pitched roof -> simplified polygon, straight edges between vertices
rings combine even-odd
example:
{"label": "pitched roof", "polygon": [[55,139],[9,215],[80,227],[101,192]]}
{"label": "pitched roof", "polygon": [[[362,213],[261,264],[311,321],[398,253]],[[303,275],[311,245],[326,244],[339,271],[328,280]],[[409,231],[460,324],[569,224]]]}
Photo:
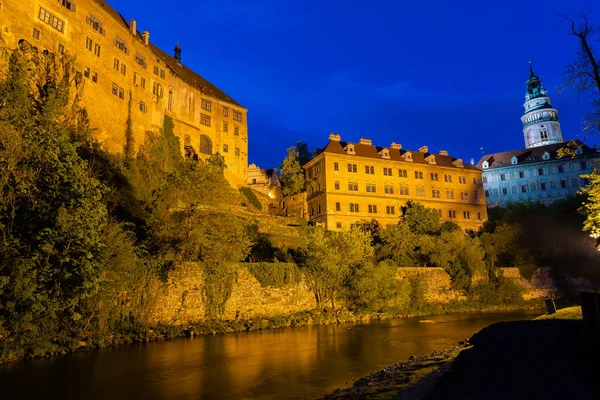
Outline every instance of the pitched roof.
{"label": "pitched roof", "polygon": [[[484,161],[488,162],[489,166],[486,170],[505,167],[512,166],[512,158],[517,156],[518,164],[515,165],[520,165],[536,163],[558,159],[558,152],[560,149],[569,147],[571,142],[576,144],[574,146],[581,147],[583,151],[582,155],[599,155],[595,150],[584,144],[580,141],[574,141],[529,148],[509,151],[485,155],[481,158],[477,164],[477,168],[481,168]],[[548,152],[550,157],[549,160],[543,160],[543,153]]]}
{"label": "pitched roof", "polygon": [[[398,149],[369,145],[368,144],[344,142],[344,141],[331,140],[324,148],[316,150],[315,157],[322,153],[326,153],[347,155],[350,157],[361,157],[379,159],[388,159],[382,157],[379,153],[384,149],[389,150],[389,160],[393,161],[404,162],[411,164],[419,164],[432,165],[426,159],[429,155],[435,155],[435,165],[444,167],[461,168],[452,163],[458,159],[448,155],[437,154],[428,152],[422,152],[403,149]],[[349,144],[354,145],[354,150],[355,154],[350,155],[343,149]],[[463,169],[475,170],[479,169],[467,162],[463,161]],[[412,161],[408,161],[402,156],[409,152],[412,154]]]}
{"label": "pitched roof", "polygon": [[[154,54],[167,64],[174,74],[187,83],[210,96],[243,108],[242,106],[213,84],[190,69],[179,63],[172,57],[152,43],[148,46]],[[130,29],[129,23],[120,13],[115,10],[104,0],[94,0],[100,7],[118,23],[124,28],[128,30]],[[139,31],[135,33],[139,40],[143,42],[143,38]]]}

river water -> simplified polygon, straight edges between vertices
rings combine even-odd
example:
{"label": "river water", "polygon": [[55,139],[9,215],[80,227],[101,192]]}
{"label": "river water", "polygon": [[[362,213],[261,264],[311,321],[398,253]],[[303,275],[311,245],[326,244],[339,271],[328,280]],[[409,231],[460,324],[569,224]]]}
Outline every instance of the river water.
{"label": "river water", "polygon": [[420,356],[451,347],[484,327],[496,322],[534,318],[541,311],[524,311],[505,313],[455,314],[425,317],[436,323],[418,323],[422,318],[397,319],[361,324],[323,325],[237,333],[126,345],[89,352],[79,352],[66,356],[0,365],[0,399],[280,399],[313,399],[383,367],[407,359],[410,355]]}

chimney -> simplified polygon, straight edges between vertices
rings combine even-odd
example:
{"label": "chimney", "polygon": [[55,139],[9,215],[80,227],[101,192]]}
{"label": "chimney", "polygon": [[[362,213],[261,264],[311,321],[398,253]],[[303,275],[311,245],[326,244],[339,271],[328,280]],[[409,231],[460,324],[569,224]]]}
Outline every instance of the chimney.
{"label": "chimney", "polygon": [[390,148],[395,149],[401,150],[402,149],[402,145],[400,144],[395,143],[397,142],[392,142],[390,146]]}
{"label": "chimney", "polygon": [[360,137],[359,142],[360,144],[371,145],[372,145],[372,141],[369,139],[365,139],[367,138]]}
{"label": "chimney", "polygon": [[448,155],[448,151],[446,150],[440,150],[439,155],[442,155],[446,156]]}
{"label": "chimney", "polygon": [[137,24],[135,19],[131,19],[130,22],[129,27],[132,34],[135,35],[137,34]]}
{"label": "chimney", "polygon": [[332,141],[341,141],[341,136],[338,134],[334,134],[332,131],[329,135],[329,140]]}
{"label": "chimney", "polygon": [[180,65],[181,63],[181,54],[182,50],[179,44],[179,42],[178,41],[174,49],[174,58]]}
{"label": "chimney", "polygon": [[150,33],[148,31],[144,31],[143,30],[142,35],[145,45],[149,45],[149,39]]}
{"label": "chimney", "polygon": [[419,152],[426,153],[428,153],[428,146],[423,146],[419,148]]}

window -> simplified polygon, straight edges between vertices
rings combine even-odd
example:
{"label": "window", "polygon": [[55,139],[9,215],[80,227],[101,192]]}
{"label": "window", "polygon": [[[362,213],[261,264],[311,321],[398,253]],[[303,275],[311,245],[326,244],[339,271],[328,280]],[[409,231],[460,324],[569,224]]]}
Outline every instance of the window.
{"label": "window", "polygon": [[85,78],[90,78],[90,68],[88,67],[84,69],[83,74]]}
{"label": "window", "polygon": [[120,99],[124,99],[124,89],[120,87],[119,88],[119,97]]}
{"label": "window", "polygon": [[561,165],[559,166],[558,167],[558,173],[564,173],[565,171],[564,167],[565,166]]}
{"label": "window", "polygon": [[423,179],[423,172],[421,171],[416,171],[414,172],[415,176],[415,179]]}
{"label": "window", "polygon": [[547,184],[545,182],[541,182],[543,183],[540,183],[540,190],[542,191],[546,191],[547,189]]}
{"label": "window", "polygon": [[129,50],[128,50],[126,42],[118,36],[114,39],[114,43],[117,48],[126,54],[129,54]]}
{"label": "window", "polygon": [[202,99],[201,100],[201,108],[204,110],[211,112],[212,108],[212,102],[208,100]]}
{"label": "window", "polygon": [[368,205],[368,212],[371,213],[377,213],[377,206],[375,205]]}
{"label": "window", "polygon": [[53,28],[54,28],[60,32],[63,32],[64,22],[61,20],[53,16],[52,23]]}
{"label": "window", "polygon": [[52,16],[48,11],[43,8],[40,8],[39,19],[44,22],[48,24],[50,24],[50,23]]}
{"label": "window", "polygon": [[424,188],[420,187],[417,187],[416,190],[416,196],[424,197],[425,196],[425,192]]}
{"label": "window", "polygon": [[449,199],[454,199],[454,190],[448,189],[446,191],[446,198]]}
{"label": "window", "polygon": [[407,178],[407,170],[405,169],[400,169],[398,170],[399,172],[399,177],[402,178]]}
{"label": "window", "polygon": [[376,186],[375,184],[371,184],[367,183],[366,186],[366,191],[369,192],[373,193],[376,192]]}
{"label": "window", "polygon": [[340,183],[339,181],[335,181],[334,184],[335,191],[336,190],[340,190]]}
{"label": "window", "polygon": [[223,130],[224,132],[228,132],[228,125],[227,123],[223,123]]}
{"label": "window", "polygon": [[440,218],[442,215],[442,209],[435,209],[435,210]]}
{"label": "window", "polygon": [[470,219],[470,211],[463,211],[463,218],[466,219]]}
{"label": "window", "polygon": [[580,169],[583,170],[587,169],[587,165],[586,162],[580,162]]}
{"label": "window", "polygon": [[409,190],[408,186],[400,186],[400,192],[399,190],[400,195],[409,195]]}
{"label": "window", "polygon": [[484,192],[484,196],[486,197],[490,197],[490,193],[489,190],[485,190]]}
{"label": "window", "polygon": [[145,103],[142,101],[140,101],[139,107],[140,111],[146,113],[147,111],[147,109]]}
{"label": "window", "polygon": [[477,212],[477,220],[481,220],[481,212]]}
{"label": "window", "polygon": [[[448,183],[451,183],[452,181],[452,176],[450,175],[445,174],[444,177],[444,181]],[[460,178],[463,178],[461,177],[459,177],[459,182],[460,180]],[[461,181],[460,183],[462,183]]]}
{"label": "window", "polygon": [[34,39],[39,40],[40,38],[40,34],[41,34],[40,30],[34,27],[33,30],[33,31],[32,35]]}
{"label": "window", "polygon": [[188,109],[190,113],[194,113],[195,111],[195,100],[193,95],[190,95],[188,98]]}
{"label": "window", "polygon": [[116,96],[118,95],[118,84],[117,86],[114,82],[112,85],[112,94]]}
{"label": "window", "polygon": [[[459,182],[460,184],[464,184],[468,183],[466,181],[466,176],[459,176]],[[474,180],[474,184],[476,184],[475,179]],[[451,179],[451,176],[450,177]]]}
{"label": "window", "polygon": [[146,65],[145,57],[139,53],[136,53],[134,57],[134,61],[144,68],[147,68],[147,63]]}
{"label": "window", "polygon": [[117,58],[114,58],[113,67],[114,69],[118,71],[119,70],[120,62]]}
{"label": "window", "polygon": [[336,222],[336,227],[339,229],[343,228],[342,227],[342,223],[340,222]]}
{"label": "window", "polygon": [[432,197],[435,198],[440,198],[440,190],[438,189],[432,189]]}
{"label": "window", "polygon": [[223,151],[226,153],[228,153],[228,144],[223,144]]}
{"label": "window", "polygon": [[319,204],[317,204],[317,214],[320,214],[321,212],[321,205]]}
{"label": "window", "polygon": [[161,69],[160,72],[160,78],[165,79],[165,71]]}
{"label": "window", "polygon": [[145,82],[146,82],[144,77],[141,77],[140,80],[140,86],[145,89],[146,85]]}
{"label": "window", "polygon": [[525,176],[525,175],[524,171],[519,171],[519,178],[524,178]]}
{"label": "window", "polygon": [[385,185],[384,188],[384,192],[387,194],[394,194],[394,188],[393,186]]}
{"label": "window", "polygon": [[449,210],[449,218],[456,218],[456,214],[455,210]]}
{"label": "window", "polygon": [[223,107],[223,115],[224,117],[228,117],[228,113],[229,109],[227,107]]}
{"label": "window", "polygon": [[335,210],[337,211],[341,211],[341,204],[340,202],[336,202],[335,205]]}
{"label": "window", "polygon": [[348,172],[357,172],[357,165],[355,164],[348,164]]}
{"label": "window", "polygon": [[521,185],[521,189],[520,187],[522,193],[526,193],[527,191],[527,185]]}
{"label": "window", "polygon": [[101,21],[97,19],[94,15],[90,14],[86,19],[86,23],[99,33],[103,35],[105,34],[105,32],[102,26],[103,25]]}
{"label": "window", "polygon": [[157,75],[159,74],[159,70],[158,66],[154,66],[153,71],[154,74]]}
{"label": "window", "polygon": [[395,214],[395,207],[393,206],[386,206],[386,214]]}
{"label": "window", "polygon": [[502,188],[502,193],[503,195],[507,195],[508,193],[508,188]]}
{"label": "window", "polygon": [[500,179],[501,181],[505,181],[506,180],[506,176],[503,172],[503,174],[500,174]]}
{"label": "window", "polygon": [[235,126],[237,127],[234,127],[234,134],[235,136],[239,136],[239,127]]}
{"label": "window", "polygon": [[[468,199],[468,193],[466,192],[461,192],[461,200],[467,201]],[[504,190],[503,188],[503,192],[508,190],[506,189],[506,187]],[[503,193],[506,194],[508,193]]]}
{"label": "window", "polygon": [[571,185],[572,187],[576,187],[578,186],[578,182],[577,178],[572,178],[571,181]]}
{"label": "window", "polygon": [[544,175],[544,171],[543,168],[538,168],[538,175]]}
{"label": "window", "polygon": [[93,83],[97,83],[98,81],[98,74],[97,72],[93,72],[92,75],[92,81]]}
{"label": "window", "polygon": [[359,212],[359,204],[351,203],[350,206],[350,212]]}
{"label": "window", "polygon": [[488,181],[487,176],[483,176],[482,178],[482,182],[484,183],[488,183]]}
{"label": "window", "polygon": [[168,94],[168,100],[167,105],[168,111],[172,111],[173,99],[173,92],[170,90]]}
{"label": "window", "polygon": [[126,76],[126,66],[123,62],[121,65],[121,74],[125,76]]}
{"label": "window", "polygon": [[101,48],[99,44],[95,43],[94,46],[94,55],[97,55],[95,56],[100,57],[101,52]]}
{"label": "window", "polygon": [[560,187],[564,189],[565,188],[567,188],[567,181],[565,180],[561,180],[560,183]]}
{"label": "window", "polygon": [[314,210],[312,206],[310,208],[310,215],[313,216],[314,214]]}
{"label": "window", "polygon": [[393,168],[385,168],[384,166],[383,171],[384,176],[393,176],[392,169]]}
{"label": "window", "polygon": [[334,171],[338,171],[339,169],[339,164],[336,162],[334,162]]}
{"label": "window", "polygon": [[61,43],[58,43],[57,52],[60,54],[64,54],[65,50],[65,46]]}
{"label": "window", "polygon": [[348,190],[351,191],[358,191],[358,183],[354,182],[349,182],[348,185]]}
{"label": "window", "polygon": [[201,135],[200,140],[200,144],[199,151],[204,154],[211,155],[212,155],[212,143],[211,139],[207,136],[205,135]]}
{"label": "window", "polygon": [[235,121],[242,122],[242,113],[234,110],[233,113],[233,118]]}
{"label": "window", "polygon": [[430,173],[430,179],[433,181],[439,181],[439,178],[438,173]]}
{"label": "window", "polygon": [[64,7],[73,12],[77,11],[76,10],[76,5],[67,0],[58,0],[59,3]]}
{"label": "window", "polygon": [[200,122],[202,125],[209,126],[210,128],[211,123],[211,119],[209,116],[202,114],[200,116]]}
{"label": "window", "polygon": [[164,97],[164,87],[160,84],[157,82],[153,82],[153,95],[157,96],[158,99],[160,99]]}
{"label": "window", "polygon": [[374,166],[365,166],[365,173],[368,174],[374,174]]}
{"label": "window", "polygon": [[90,38],[86,38],[86,49],[90,51],[94,50],[93,49],[93,42]]}

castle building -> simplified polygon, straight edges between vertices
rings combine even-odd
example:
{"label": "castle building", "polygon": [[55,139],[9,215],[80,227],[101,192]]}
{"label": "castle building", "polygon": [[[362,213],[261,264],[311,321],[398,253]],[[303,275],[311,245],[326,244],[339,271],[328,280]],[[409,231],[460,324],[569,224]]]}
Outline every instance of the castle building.
{"label": "castle building", "polygon": [[[248,149],[247,110],[217,87],[184,65],[181,46],[176,45],[172,57],[150,42],[149,31],[138,32],[135,19],[128,21],[103,0],[40,0],[12,1],[0,2],[0,47],[14,49],[24,46],[31,46],[41,51],[48,51],[66,60],[74,59],[78,85],[83,85],[81,102],[87,111],[96,137],[108,151],[123,152],[128,141],[136,149],[143,145],[149,132],[158,134],[167,120],[172,122],[174,132],[180,139],[182,153],[190,157],[204,159],[217,152],[223,156],[227,165],[225,176],[234,187],[247,185]],[[126,128],[131,121],[131,132]]]}
{"label": "castle building", "polygon": [[328,143],[323,149],[317,150],[313,159],[304,166],[306,182],[309,220],[330,230],[348,229],[356,222],[375,219],[384,226],[397,224],[407,201],[419,202],[425,206],[436,210],[442,222],[451,221],[467,231],[476,231],[487,218],[481,177],[482,171],[475,167],[451,156],[443,150],[436,154],[430,152],[426,145],[415,151],[404,150],[400,144],[393,143],[388,147],[373,146],[371,140],[362,138],[356,143],[342,142],[339,134],[330,134]]}
{"label": "castle building", "polygon": [[273,199],[275,199],[279,201],[283,199],[283,192],[276,168],[268,169],[270,170],[261,169],[255,164],[250,164],[248,168],[248,181],[247,183],[250,188],[266,195]]}
{"label": "castle building", "polygon": [[[578,141],[564,142],[558,117],[558,111],[553,107],[540,78],[536,76],[530,64],[530,75],[526,83],[526,91],[524,107],[524,114],[521,118],[524,136],[525,148],[516,150],[484,155],[476,166],[484,170],[482,175],[485,198],[489,207],[504,206],[513,203],[530,201],[548,203],[576,194],[587,182],[582,176],[593,171],[593,161],[600,156],[597,151]],[[573,156],[560,157],[565,150],[572,152]]]}

